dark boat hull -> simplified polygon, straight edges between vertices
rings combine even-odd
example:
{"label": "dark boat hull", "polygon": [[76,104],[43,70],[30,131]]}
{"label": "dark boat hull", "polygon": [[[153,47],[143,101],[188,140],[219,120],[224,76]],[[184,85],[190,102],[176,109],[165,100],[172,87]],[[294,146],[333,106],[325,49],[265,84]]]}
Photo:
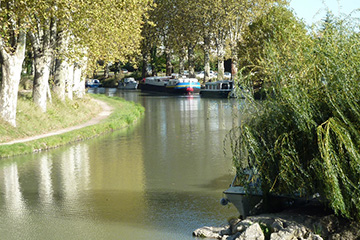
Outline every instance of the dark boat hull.
{"label": "dark boat hull", "polygon": [[220,90],[216,91],[212,90],[207,90],[203,89],[200,91],[200,95],[201,97],[214,98],[227,98],[232,97],[231,92],[233,91],[229,90]]}

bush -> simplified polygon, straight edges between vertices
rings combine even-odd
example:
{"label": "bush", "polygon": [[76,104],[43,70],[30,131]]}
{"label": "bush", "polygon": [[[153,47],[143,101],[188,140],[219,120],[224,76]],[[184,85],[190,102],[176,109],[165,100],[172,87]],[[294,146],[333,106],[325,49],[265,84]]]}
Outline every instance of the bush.
{"label": "bush", "polygon": [[[244,70],[243,84],[259,80],[256,74],[247,74],[254,69],[261,69],[262,87],[266,92],[267,99],[261,102],[254,102],[255,111],[251,119],[243,123],[241,127],[232,131],[238,133],[238,137],[233,139],[234,163],[239,173],[250,165],[259,170],[263,189],[266,192],[307,195],[318,193],[325,198],[334,212],[349,218],[360,219],[360,105],[359,81],[360,73],[360,34],[354,30],[349,22],[335,18],[329,13],[319,30],[304,34],[304,30],[285,8],[276,7],[269,13],[253,23],[261,26],[251,33],[268,35],[260,54],[248,60],[253,63],[257,56],[256,64]],[[277,24],[269,34],[272,24]],[[263,31],[264,26],[268,27]]]}

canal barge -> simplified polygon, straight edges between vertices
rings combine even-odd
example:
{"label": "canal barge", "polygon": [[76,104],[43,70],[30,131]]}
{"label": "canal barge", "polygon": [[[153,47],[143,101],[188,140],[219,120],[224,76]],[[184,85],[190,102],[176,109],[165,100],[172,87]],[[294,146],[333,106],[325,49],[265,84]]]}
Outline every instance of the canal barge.
{"label": "canal barge", "polygon": [[124,78],[124,79],[119,81],[118,84],[118,89],[130,90],[134,90],[138,88],[138,83],[134,78],[130,77],[131,78]]}
{"label": "canal barge", "polygon": [[220,81],[210,82],[206,82],[204,87],[200,91],[200,96],[202,97],[215,98],[230,98],[235,97],[234,90],[234,85],[233,81],[226,80],[222,80]]}
{"label": "canal barge", "polygon": [[143,91],[147,91],[164,93],[173,94],[190,94],[199,93],[201,88],[200,84],[196,78],[190,78],[186,77],[174,78],[170,76],[166,76],[162,77],[150,77],[146,78],[139,84],[139,88]]}

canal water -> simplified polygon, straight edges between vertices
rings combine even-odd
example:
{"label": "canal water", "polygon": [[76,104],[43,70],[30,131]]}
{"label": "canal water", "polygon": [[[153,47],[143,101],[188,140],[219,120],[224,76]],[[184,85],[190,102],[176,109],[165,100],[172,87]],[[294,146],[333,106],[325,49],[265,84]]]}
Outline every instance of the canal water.
{"label": "canal water", "polygon": [[221,206],[222,191],[228,187],[232,180],[234,173],[228,141],[224,143],[225,136],[231,128],[238,125],[242,102],[234,99],[205,99],[198,96],[164,96],[145,94],[138,91],[119,91],[115,89],[97,89],[108,96],[118,96],[141,104],[146,108],[145,115],[130,127],[92,139],[45,152],[1,160],[0,167],[0,239],[157,239],[194,239],[191,231],[203,226],[219,226],[227,223],[227,218],[239,216],[234,206]]}

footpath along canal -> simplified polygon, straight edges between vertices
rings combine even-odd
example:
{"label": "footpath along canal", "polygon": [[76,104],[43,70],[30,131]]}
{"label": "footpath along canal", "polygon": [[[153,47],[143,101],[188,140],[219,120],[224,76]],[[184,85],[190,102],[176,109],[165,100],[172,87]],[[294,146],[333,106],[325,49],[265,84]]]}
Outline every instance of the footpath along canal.
{"label": "footpath along canal", "polygon": [[223,190],[227,188],[233,177],[233,172],[229,144],[225,144],[227,155],[224,155],[224,138],[231,128],[239,124],[242,103],[234,99],[205,99],[198,96],[164,96],[145,94],[138,91],[121,91],[114,89],[97,89],[98,92],[112,96],[117,96],[142,104],[146,110],[145,115],[131,127],[93,139],[45,152],[11,158],[2,161],[0,165],[0,239],[155,239],[194,239],[191,231],[205,225],[218,226],[227,223],[227,218],[238,216],[236,209],[231,205],[224,207],[219,204]]}

